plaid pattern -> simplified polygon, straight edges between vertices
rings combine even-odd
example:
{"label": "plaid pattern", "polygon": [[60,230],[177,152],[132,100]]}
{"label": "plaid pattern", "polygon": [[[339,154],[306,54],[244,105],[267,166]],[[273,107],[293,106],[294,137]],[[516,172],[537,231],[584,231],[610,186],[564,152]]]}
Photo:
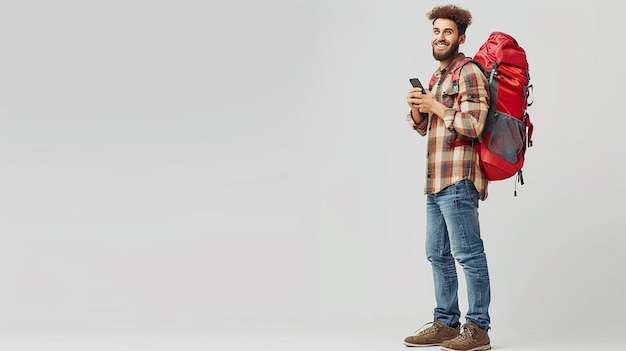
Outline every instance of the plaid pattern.
{"label": "plaid pattern", "polygon": [[487,196],[487,189],[488,181],[480,168],[479,157],[472,145],[463,145],[452,147],[448,143],[455,141],[471,140],[478,137],[484,128],[489,106],[489,92],[487,79],[478,66],[474,64],[467,64],[461,68],[458,86],[453,86],[451,73],[465,56],[460,52],[448,69],[442,70],[438,68],[433,77],[434,85],[431,90],[437,99],[448,107],[442,119],[432,115],[417,126],[409,114],[406,121],[422,136],[428,135],[426,179],[424,194],[435,194],[448,186],[464,179],[471,180],[480,194],[480,199],[485,200]]}

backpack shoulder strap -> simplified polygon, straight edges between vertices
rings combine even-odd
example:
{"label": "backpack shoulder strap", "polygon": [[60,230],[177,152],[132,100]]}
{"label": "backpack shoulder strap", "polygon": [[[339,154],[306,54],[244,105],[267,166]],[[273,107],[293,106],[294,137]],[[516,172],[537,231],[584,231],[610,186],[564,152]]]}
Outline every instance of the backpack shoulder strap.
{"label": "backpack shoulder strap", "polygon": [[[486,74],[483,66],[478,62],[469,57],[465,57],[450,74],[452,75],[452,83],[458,90],[458,81],[459,83],[461,69],[467,64],[471,62],[477,65],[484,74]],[[455,138],[449,143],[450,147],[455,147],[463,145],[474,145],[477,141],[479,142],[483,139],[479,136],[477,140],[471,140],[473,141],[465,140],[461,140],[459,141]]]}
{"label": "backpack shoulder strap", "polygon": [[[454,85],[458,81],[460,77],[460,71],[463,66],[469,62],[473,62],[477,64],[482,70],[482,66],[471,58],[470,57],[466,57],[460,61],[457,65],[452,72],[448,72],[445,74],[452,74],[452,81]],[[432,89],[437,81],[437,78],[434,73],[431,77],[429,84],[429,90],[433,90]],[[484,68],[483,71],[484,73]]]}
{"label": "backpack shoulder strap", "polygon": [[477,66],[479,67],[479,68],[486,77],[488,77],[488,75],[485,69],[482,65],[482,64],[475,60],[469,57],[464,58],[460,63],[451,74],[452,74],[452,81],[454,82],[458,82],[460,78],[460,72],[463,67],[468,63],[473,63]]}

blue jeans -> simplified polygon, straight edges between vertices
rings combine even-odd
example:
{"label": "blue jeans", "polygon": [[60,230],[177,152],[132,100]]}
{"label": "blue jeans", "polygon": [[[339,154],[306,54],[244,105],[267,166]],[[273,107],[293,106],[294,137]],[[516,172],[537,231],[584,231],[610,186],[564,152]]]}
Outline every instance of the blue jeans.
{"label": "blue jeans", "polygon": [[427,194],[427,206],[426,251],[427,259],[431,262],[434,280],[436,307],[434,311],[435,318],[445,324],[451,326],[459,323],[461,313],[458,304],[458,282],[455,259],[459,262],[463,269],[465,276],[468,298],[468,310],[466,318],[485,330],[490,326],[490,319],[488,311],[490,301],[490,285],[487,262],[483,244],[480,234],[478,207],[478,193],[471,180],[463,180],[448,187],[435,194]]}

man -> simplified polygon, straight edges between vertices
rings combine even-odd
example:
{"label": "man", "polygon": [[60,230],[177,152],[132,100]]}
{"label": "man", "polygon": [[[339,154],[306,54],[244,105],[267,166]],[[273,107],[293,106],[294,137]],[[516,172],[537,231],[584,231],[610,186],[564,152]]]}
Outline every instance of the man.
{"label": "man", "polygon": [[[490,302],[490,284],[486,257],[480,233],[478,213],[478,201],[486,199],[488,182],[479,165],[479,157],[470,142],[480,135],[484,127],[489,105],[488,81],[478,66],[472,63],[459,66],[460,61],[465,57],[458,47],[466,41],[465,33],[472,20],[470,12],[454,5],[436,6],[427,14],[433,25],[432,40],[433,57],[439,62],[439,67],[434,74],[434,85],[430,91],[417,88],[409,90],[407,100],[410,110],[407,120],[420,135],[427,136],[427,166],[425,192],[427,197],[426,254],[432,266],[436,303],[433,321],[429,327],[404,340],[405,346],[431,346],[440,345],[443,350],[487,350],[491,348],[488,333],[490,326],[489,306]],[[465,324],[461,327],[457,292],[458,284],[455,259],[460,263],[465,274],[468,298],[468,307]],[[452,73],[460,68],[459,85],[452,84]],[[428,113],[428,117],[424,118],[421,113]]]}

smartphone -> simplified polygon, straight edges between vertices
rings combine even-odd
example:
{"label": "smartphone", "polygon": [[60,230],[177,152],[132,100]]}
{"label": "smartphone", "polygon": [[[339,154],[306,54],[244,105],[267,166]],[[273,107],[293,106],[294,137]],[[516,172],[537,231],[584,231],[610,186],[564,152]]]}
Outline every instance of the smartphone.
{"label": "smartphone", "polygon": [[[418,78],[410,78],[409,80],[411,84],[414,88],[417,87],[421,88],[422,90],[422,94],[425,94],[424,89],[424,88]],[[424,118],[428,118],[428,113],[421,113],[421,116]]]}
{"label": "smartphone", "polygon": [[424,93],[424,88],[418,78],[410,78],[409,80],[411,84],[414,88],[417,87],[421,88],[422,89],[422,93]]}

